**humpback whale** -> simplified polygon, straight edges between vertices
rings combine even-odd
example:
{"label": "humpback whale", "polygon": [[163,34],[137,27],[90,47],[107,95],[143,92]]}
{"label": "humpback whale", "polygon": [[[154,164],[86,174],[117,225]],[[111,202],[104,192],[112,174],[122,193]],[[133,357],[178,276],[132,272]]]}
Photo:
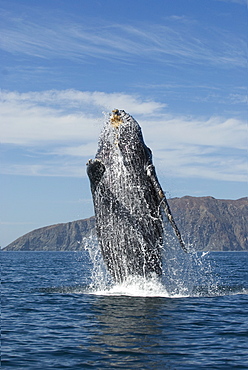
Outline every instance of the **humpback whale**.
{"label": "humpback whale", "polygon": [[87,164],[87,173],[89,177],[95,212],[97,237],[106,266],[115,282],[122,282],[129,276],[141,276],[148,277],[154,275],[162,275],[162,261],[161,254],[164,239],[162,210],[163,210],[174,230],[184,251],[186,251],[182,238],[171,213],[167,200],[158,180],[152,160],[152,151],[145,145],[140,126],[134,118],[123,110],[115,109],[109,117],[100,135],[97,152],[94,160],[89,160]]}

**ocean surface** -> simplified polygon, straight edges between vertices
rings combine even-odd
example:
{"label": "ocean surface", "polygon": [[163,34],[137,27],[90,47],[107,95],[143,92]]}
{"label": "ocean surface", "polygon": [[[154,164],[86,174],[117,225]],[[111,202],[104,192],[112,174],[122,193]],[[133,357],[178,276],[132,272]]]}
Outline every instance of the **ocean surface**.
{"label": "ocean surface", "polygon": [[123,285],[115,286],[110,284],[96,263],[91,262],[87,251],[83,252],[1,252],[2,280],[2,369],[34,370],[61,369],[159,369],[163,370],[206,369],[248,369],[248,252],[226,252],[198,253],[186,259],[169,256],[164,278],[160,281],[155,279],[130,281]]}

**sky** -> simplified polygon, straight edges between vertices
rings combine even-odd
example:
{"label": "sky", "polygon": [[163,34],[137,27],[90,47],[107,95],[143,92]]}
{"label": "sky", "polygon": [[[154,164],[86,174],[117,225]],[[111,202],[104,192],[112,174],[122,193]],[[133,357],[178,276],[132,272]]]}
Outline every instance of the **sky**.
{"label": "sky", "polygon": [[39,227],[86,218],[94,214],[89,182],[86,173],[86,162],[95,156],[99,135],[108,113],[115,109],[123,109],[134,117],[141,125],[145,143],[151,148],[158,178],[168,198],[189,196],[212,196],[219,199],[236,199],[247,196],[248,184],[247,71],[247,0],[119,0],[0,0],[0,78],[1,146],[1,232],[0,245],[4,247],[22,235]]}

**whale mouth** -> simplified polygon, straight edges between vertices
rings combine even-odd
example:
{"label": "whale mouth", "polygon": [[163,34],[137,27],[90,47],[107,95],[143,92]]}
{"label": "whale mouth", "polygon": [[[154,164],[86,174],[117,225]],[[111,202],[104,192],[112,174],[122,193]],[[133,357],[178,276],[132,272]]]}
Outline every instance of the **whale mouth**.
{"label": "whale mouth", "polygon": [[118,109],[114,109],[112,112],[111,116],[110,117],[110,123],[111,123],[113,127],[118,128],[123,121],[121,118],[121,114],[119,110]]}

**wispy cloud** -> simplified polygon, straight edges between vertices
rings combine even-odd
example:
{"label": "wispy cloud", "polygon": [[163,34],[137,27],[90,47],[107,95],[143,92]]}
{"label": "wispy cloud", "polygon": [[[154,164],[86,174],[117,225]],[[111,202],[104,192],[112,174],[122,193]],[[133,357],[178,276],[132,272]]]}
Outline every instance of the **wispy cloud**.
{"label": "wispy cloud", "polygon": [[2,113],[3,123],[3,134],[1,139],[2,143],[8,143],[29,145],[33,145],[44,142],[62,142],[79,141],[83,142],[94,139],[95,140],[101,126],[102,116],[102,110],[110,111],[114,108],[124,108],[134,114],[145,114],[149,115],[165,106],[165,105],[154,101],[145,101],[136,96],[118,93],[113,93],[109,94],[101,92],[82,92],[74,90],[65,90],[61,91],[54,90],[50,91],[24,93],[12,92],[1,92],[0,108]]}
{"label": "wispy cloud", "polygon": [[134,27],[128,24],[106,23],[99,20],[93,22],[94,26],[87,26],[87,22],[78,23],[74,21],[52,19],[46,20],[42,17],[35,23],[26,19],[12,17],[7,14],[7,20],[3,19],[0,45],[3,50],[16,54],[25,54],[32,57],[45,58],[55,57],[83,61],[87,61],[90,57],[127,62],[144,57],[148,60],[155,60],[164,64],[181,63],[214,64],[229,67],[237,66],[241,67],[246,65],[246,43],[244,39],[236,38],[232,34],[217,28],[213,28],[208,24],[204,25],[195,20],[189,20],[185,21],[185,17],[169,17],[165,19],[164,24],[138,23]]}
{"label": "wispy cloud", "polygon": [[194,117],[178,117],[170,118],[165,115],[153,121],[141,121],[147,144],[153,149],[155,160],[161,168],[169,172],[171,176],[187,178],[208,178],[218,180],[248,182],[247,154],[247,141],[248,137],[247,122],[231,118],[227,119],[222,117],[211,117],[205,120]]}
{"label": "wispy cloud", "polygon": [[248,95],[246,94],[247,95],[241,94],[230,94],[229,99],[231,100],[232,104],[246,104],[247,107],[248,99]]}
{"label": "wispy cloud", "polygon": [[86,176],[86,161],[82,160],[80,162],[75,160],[67,161],[63,158],[58,158],[54,161],[51,156],[50,161],[48,160],[43,163],[39,164],[29,164],[25,163],[21,164],[17,164],[13,163],[3,164],[1,170],[1,174],[5,175],[28,176],[34,176],[57,177],[82,177]]}
{"label": "wispy cloud", "polygon": [[25,153],[19,163],[8,161],[2,166],[2,173],[28,174],[35,176],[85,176],[85,163],[89,158],[94,156],[97,146],[98,137],[104,121],[103,109],[109,111],[113,108],[123,109],[132,114],[141,124],[146,143],[153,150],[155,162],[163,168],[169,169],[172,176],[210,178],[228,181],[247,181],[247,159],[246,155],[247,147],[247,123],[234,117],[215,117],[201,118],[180,116],[169,114],[165,105],[154,101],[145,101],[140,97],[120,93],[108,94],[101,92],[92,93],[73,90],[60,91],[49,91],[25,93],[9,92],[2,92],[1,109],[5,127],[2,132],[2,141],[7,149],[11,145],[24,148]]}
{"label": "wispy cloud", "polygon": [[[172,149],[175,145],[179,146],[185,143],[192,145],[197,145],[207,147],[212,147],[233,148],[247,150],[247,122],[232,118],[227,119],[222,117],[211,117],[208,119],[201,119],[194,117],[175,117],[171,118],[165,115],[160,118],[159,117],[155,120],[143,121],[143,125],[145,130],[149,131],[148,135],[153,142],[156,142],[156,137],[163,137],[165,141],[166,146]],[[153,129],[155,125],[156,130]],[[161,139],[161,146],[163,142]]]}

